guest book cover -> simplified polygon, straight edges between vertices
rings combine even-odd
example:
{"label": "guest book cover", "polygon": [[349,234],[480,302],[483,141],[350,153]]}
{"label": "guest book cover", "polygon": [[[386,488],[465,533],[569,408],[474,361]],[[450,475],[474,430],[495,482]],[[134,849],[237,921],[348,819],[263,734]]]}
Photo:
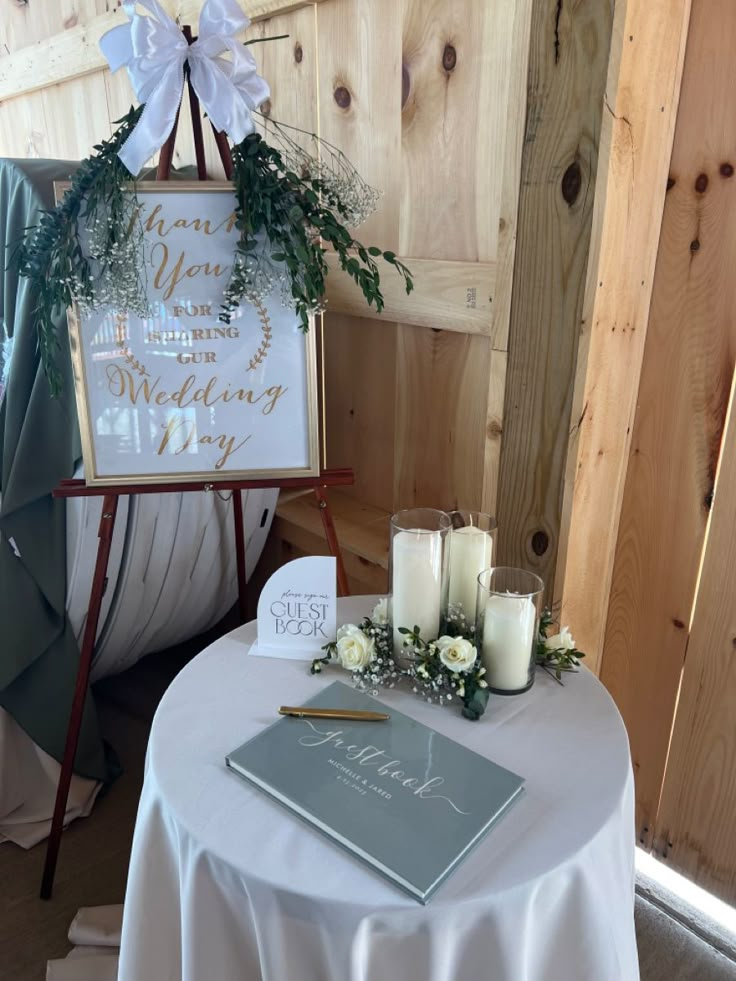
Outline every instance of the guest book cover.
{"label": "guest book cover", "polygon": [[391,719],[380,723],[283,717],[226,757],[227,765],[424,903],[519,795],[524,779],[388,706],[337,681],[305,703],[314,707],[389,712]]}

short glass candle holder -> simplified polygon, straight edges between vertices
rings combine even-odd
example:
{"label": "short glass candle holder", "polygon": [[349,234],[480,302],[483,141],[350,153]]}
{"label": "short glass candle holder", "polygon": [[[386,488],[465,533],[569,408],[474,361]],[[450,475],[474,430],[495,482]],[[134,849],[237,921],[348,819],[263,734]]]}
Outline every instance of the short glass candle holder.
{"label": "short glass candle holder", "polygon": [[537,576],[524,570],[506,567],[487,569],[478,576],[476,632],[476,641],[486,674],[489,691],[506,695],[518,694],[528,690],[534,682],[537,639],[543,600],[544,582]]}
{"label": "short glass candle holder", "polygon": [[435,509],[417,508],[399,512],[391,518],[391,537],[389,561],[389,588],[390,592],[389,615],[391,621],[395,659],[400,666],[406,666],[409,660],[403,649],[406,635],[400,633],[399,628],[418,629],[423,639],[427,641],[436,639],[445,625],[447,608],[447,592],[448,542],[450,531],[450,517],[444,512]]}
{"label": "short glass candle holder", "polygon": [[462,510],[449,512],[452,527],[449,546],[449,574],[448,619],[459,628],[475,629],[477,602],[478,575],[493,565],[497,524],[493,517],[485,513]]}

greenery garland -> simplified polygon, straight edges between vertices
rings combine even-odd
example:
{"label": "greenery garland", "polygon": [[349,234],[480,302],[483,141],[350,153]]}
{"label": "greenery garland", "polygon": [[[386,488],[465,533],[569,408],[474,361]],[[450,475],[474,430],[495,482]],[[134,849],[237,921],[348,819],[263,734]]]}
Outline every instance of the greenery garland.
{"label": "greenery garland", "polygon": [[[377,196],[338,150],[316,137],[269,120],[278,148],[254,133],[233,148],[233,182],[236,199],[236,226],[240,232],[230,283],[226,289],[220,319],[226,322],[242,301],[261,303],[280,283],[283,300],[294,307],[306,332],[311,314],[323,310],[327,264],[323,242],[332,246],[342,269],[355,280],[367,302],[380,312],[385,308],[376,258],[384,260],[402,276],[408,294],[413,287],[410,271],[389,251],[365,246],[352,237],[345,224],[357,224],[374,209]],[[75,302],[85,311],[106,306],[147,316],[143,233],[138,217],[139,207],[132,176],[116,155],[139,120],[144,105],[128,112],[111,138],[95,146],[95,154],[81,163],[59,206],[42,214],[39,225],[27,230],[26,239],[18,251],[19,274],[29,279],[35,297],[39,352],[52,396],[60,395],[61,377],[56,361],[59,348],[57,321]],[[315,156],[305,151],[290,131],[315,142]]]}
{"label": "greenery garland", "polygon": [[[83,306],[91,306],[95,300],[95,283],[107,275],[121,248],[134,241],[130,218],[135,202],[126,191],[131,176],[116,154],[135,126],[143,110],[143,105],[126,113],[112,138],[95,146],[96,154],[81,163],[71,179],[71,185],[55,209],[43,212],[39,224],[27,230],[27,238],[18,251],[19,274],[30,280],[32,293],[37,299],[36,307],[38,342],[41,360],[53,397],[59,396],[61,389],[61,376],[56,360],[59,347],[57,321],[76,300]],[[102,228],[98,221],[104,222],[105,233],[100,246],[101,262],[95,263],[82,239],[82,231]],[[137,295],[140,291],[140,277],[136,275],[133,286]],[[122,284],[123,278],[118,272],[112,280]]]}
{"label": "greenery garland", "polygon": [[[336,663],[351,673],[354,687],[376,696],[380,687],[393,688],[403,680],[409,683],[413,692],[429,702],[441,705],[460,704],[463,717],[476,722],[485,713],[489,700],[489,686],[476,641],[475,625],[468,623],[460,609],[450,607],[443,637],[427,640],[421,637],[419,628],[398,627],[398,632],[403,635],[404,666],[397,665],[394,656],[393,630],[388,618],[388,598],[382,598],[371,613],[358,624],[346,624],[338,629],[336,640],[322,647],[325,655],[312,661],[311,674],[320,674],[325,666]],[[545,609],[541,614],[535,648],[535,662],[562,685],[561,674],[577,671],[584,653],[578,650],[568,628],[564,627],[556,635],[548,636],[556,621],[551,610]]]}

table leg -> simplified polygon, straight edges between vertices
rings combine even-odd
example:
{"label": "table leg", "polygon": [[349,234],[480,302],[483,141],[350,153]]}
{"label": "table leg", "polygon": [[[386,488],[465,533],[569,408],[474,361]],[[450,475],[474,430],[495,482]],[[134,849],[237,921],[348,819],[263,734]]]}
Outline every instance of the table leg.
{"label": "table leg", "polygon": [[103,500],[99,531],[98,550],[84,635],[70,717],[48,844],[40,894],[42,899],[49,899],[51,896],[63,828],[63,823],[84,710],[102,600],[105,591],[107,569],[118,503],[118,495],[106,495]]}

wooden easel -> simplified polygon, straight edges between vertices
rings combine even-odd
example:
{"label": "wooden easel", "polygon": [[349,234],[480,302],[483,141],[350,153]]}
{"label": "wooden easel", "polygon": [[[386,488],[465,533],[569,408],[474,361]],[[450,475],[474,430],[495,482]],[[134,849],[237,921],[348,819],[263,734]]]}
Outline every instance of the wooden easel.
{"label": "wooden easel", "polygon": [[[53,493],[56,498],[103,496],[97,555],[84,634],[46,856],[40,893],[42,900],[51,898],[69,791],[78,744],[94,649],[119,498],[124,495],[193,492],[232,491],[238,589],[239,622],[246,622],[246,574],[244,521],[240,491],[278,486],[282,490],[312,489],[317,500],[330,553],[336,558],[339,595],[349,595],[348,582],[331,513],[325,491],[326,487],[353,484],[353,470],[323,470],[317,477],[243,481],[227,480],[111,486],[102,488],[88,487],[83,480],[63,480]],[[198,177],[202,181],[207,180],[202,124],[198,99],[191,84],[187,65],[185,70],[191,113]],[[178,112],[173,129],[161,150],[156,180],[169,180],[178,124]],[[227,179],[231,179],[233,167],[229,145],[225,135],[212,127]],[[193,41],[191,27],[185,26],[182,30],[189,44]]]}

